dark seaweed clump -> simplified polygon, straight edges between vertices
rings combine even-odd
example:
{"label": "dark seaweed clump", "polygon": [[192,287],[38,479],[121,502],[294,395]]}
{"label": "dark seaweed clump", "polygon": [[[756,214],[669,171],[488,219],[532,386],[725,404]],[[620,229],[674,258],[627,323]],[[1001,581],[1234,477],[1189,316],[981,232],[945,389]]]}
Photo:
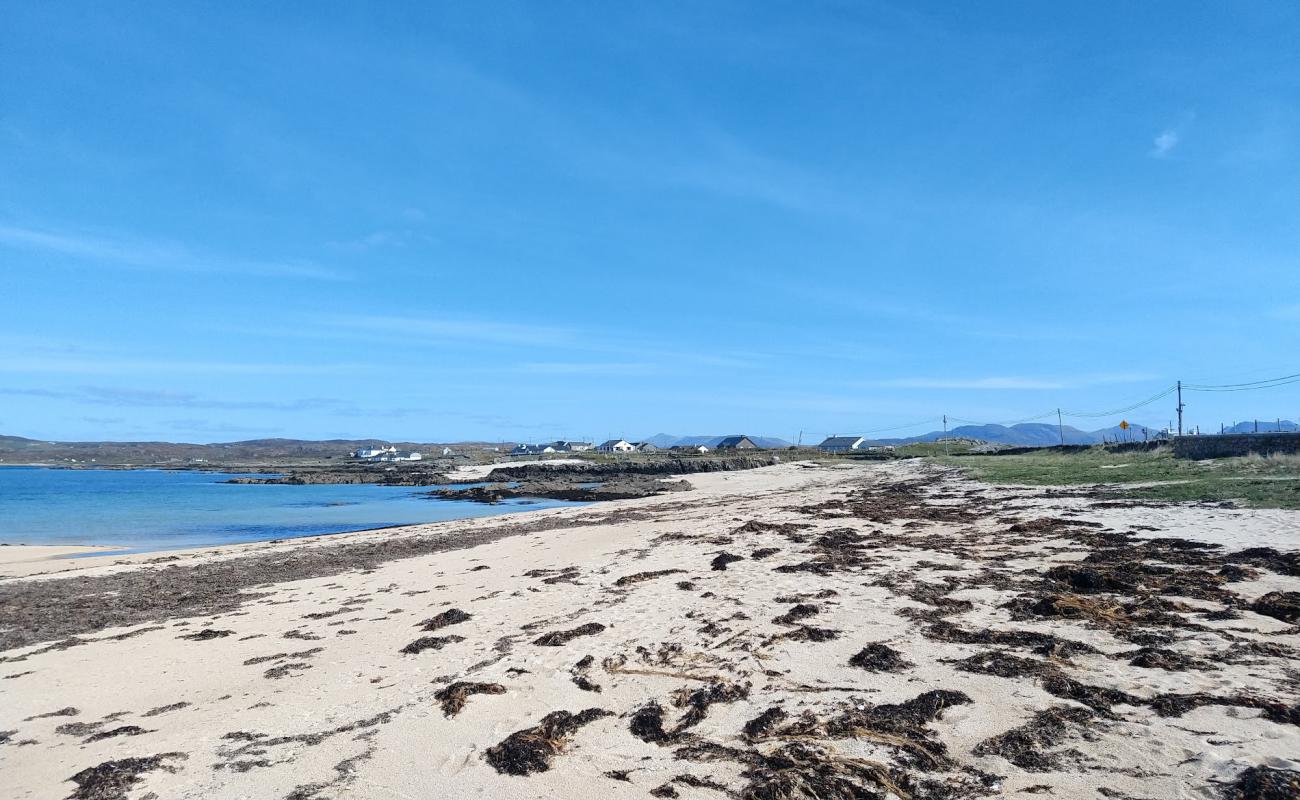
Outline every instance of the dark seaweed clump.
{"label": "dark seaweed clump", "polygon": [[439,701],[446,717],[453,717],[463,709],[469,696],[476,694],[491,694],[496,695],[503,694],[507,691],[501,684],[480,682],[455,682],[434,693],[434,698]]}
{"label": "dark seaweed clump", "polygon": [[905,783],[894,776],[882,765],[864,760],[839,757],[815,745],[796,743],[784,747],[770,754],[758,757],[760,762],[744,773],[750,782],[741,792],[742,800],[861,800],[884,800],[886,796],[907,797],[913,796],[899,783]]}
{"label": "dark seaweed clump", "polygon": [[711,562],[711,568],[715,571],[725,571],[728,564],[743,560],[745,559],[741,556],[724,552],[714,558]]}
{"label": "dark seaweed clump", "polygon": [[567,631],[557,631],[545,634],[532,642],[539,646],[562,646],[575,638],[599,634],[607,628],[604,624],[592,622]]}
{"label": "dark seaweed clump", "polygon": [[1300,592],[1290,592],[1274,591],[1263,595],[1249,607],[1257,613],[1290,623],[1300,622]]}
{"label": "dark seaweed clump", "polygon": [[771,733],[775,727],[785,721],[788,717],[787,712],[777,706],[769,708],[756,717],[746,722],[743,729],[744,738],[750,741],[756,741]]}
{"label": "dark seaweed clump", "polygon": [[95,733],[89,736],[85,741],[87,743],[92,743],[119,736],[136,736],[151,732],[138,726],[131,725],[127,725],[108,730]]}
{"label": "dark seaweed clump", "polygon": [[899,652],[882,643],[870,643],[849,659],[850,665],[872,672],[902,672],[912,666]]}
{"label": "dark seaweed clump", "polygon": [[168,766],[167,761],[174,759],[185,759],[188,755],[178,752],[172,752],[143,757],[136,757],[104,762],[98,765],[84,769],[69,778],[78,788],[69,796],[68,800],[125,800],[130,789],[142,780],[141,775],[159,769],[174,771],[175,767]]}
{"label": "dark seaweed clump", "polygon": [[198,641],[208,641],[229,636],[233,634],[234,630],[221,630],[210,628],[206,628],[197,632],[180,636],[176,638],[187,640]]}
{"label": "dark seaweed clump", "polygon": [[406,654],[417,654],[428,649],[440,650],[447,644],[463,641],[464,637],[456,635],[451,635],[447,636],[438,636],[422,637],[412,642],[401,648],[400,652]]}
{"label": "dark seaweed clump", "polygon": [[1221,793],[1224,800],[1293,800],[1300,796],[1300,772],[1261,766],[1246,769],[1236,780]]}
{"label": "dark seaweed clump", "polygon": [[1061,765],[1061,754],[1049,752],[1051,748],[1073,736],[1076,730],[1082,730],[1096,716],[1089,709],[1069,706],[1059,706],[1038,712],[1028,723],[983,741],[972,751],[979,756],[999,755],[1020,768],[1034,772],[1045,772],[1059,769]]}
{"label": "dark seaweed clump", "polygon": [[710,706],[719,703],[729,703],[748,698],[751,687],[749,683],[739,684],[718,681],[694,690],[684,688],[676,691],[673,696],[674,703],[677,707],[687,709],[677,726],[676,733],[696,725],[706,717]]}
{"label": "dark seaweed clump", "polygon": [[590,677],[586,674],[594,662],[594,657],[589,654],[578,661],[571,670],[571,680],[577,687],[585,691],[600,693],[602,691],[602,687],[590,679]]}
{"label": "dark seaweed clump", "polygon": [[677,569],[667,569],[663,570],[650,571],[624,576],[616,580],[614,584],[617,587],[625,587],[637,583],[669,575],[682,573],[685,570]]}
{"label": "dark seaweed clump", "polygon": [[456,624],[462,623],[471,619],[471,615],[464,611],[456,608],[452,608],[441,613],[420,623],[421,629],[427,632],[431,632]]}
{"label": "dark seaweed clump", "polygon": [[544,716],[537,726],[513,733],[504,740],[488,749],[484,757],[498,773],[522,776],[549,770],[551,759],[563,750],[572,734],[582,727],[600,718],[612,716],[612,712],[597,708],[590,708],[575,714],[565,711],[556,711]]}
{"label": "dark seaweed clump", "polygon": [[786,625],[791,625],[795,624],[800,620],[816,615],[820,613],[820,608],[813,604],[801,603],[792,607],[785,613],[776,617],[771,621],[775,624]]}
{"label": "dark seaweed clump", "polygon": [[634,711],[631,717],[629,727],[630,732],[639,739],[648,743],[666,743],[673,740],[673,736],[664,729],[664,709],[658,702],[652,701]]}

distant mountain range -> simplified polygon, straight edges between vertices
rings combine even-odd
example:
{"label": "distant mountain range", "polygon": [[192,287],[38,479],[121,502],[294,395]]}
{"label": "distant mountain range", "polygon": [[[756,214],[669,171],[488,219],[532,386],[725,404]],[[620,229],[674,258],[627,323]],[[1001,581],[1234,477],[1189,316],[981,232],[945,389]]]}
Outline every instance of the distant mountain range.
{"label": "distant mountain range", "polygon": [[[1064,433],[1064,444],[1095,444],[1118,441],[1140,441],[1147,437],[1155,438],[1162,429],[1134,424],[1126,431],[1116,426],[1085,432],[1069,425],[1059,429],[1057,425],[1049,423],[1022,423],[1008,427],[994,424],[955,427],[947,432],[933,431],[914,437],[879,440],[886,444],[902,444],[918,442],[929,442],[944,438],[965,438],[1017,446],[1048,446],[1060,444]],[[1225,433],[1250,433],[1255,431],[1255,422],[1241,423],[1225,429]],[[1267,422],[1258,422],[1259,433],[1279,431],[1279,422],[1275,420]],[[1281,420],[1280,431],[1298,431],[1300,426],[1288,420]]]}
{"label": "distant mountain range", "polygon": [[[717,435],[711,436],[676,436],[664,433],[659,433],[643,440],[661,448],[683,445],[702,445],[712,448],[729,436],[738,436],[742,434]],[[791,443],[780,438],[749,435],[748,438],[761,448],[772,449],[789,447]]]}

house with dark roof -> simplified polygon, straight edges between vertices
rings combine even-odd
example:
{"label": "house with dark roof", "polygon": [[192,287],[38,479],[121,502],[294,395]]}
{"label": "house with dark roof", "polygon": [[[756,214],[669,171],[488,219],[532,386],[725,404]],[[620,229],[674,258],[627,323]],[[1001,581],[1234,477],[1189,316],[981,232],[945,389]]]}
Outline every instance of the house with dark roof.
{"label": "house with dark roof", "polygon": [[817,446],[817,449],[824,452],[849,452],[858,450],[865,447],[866,443],[865,438],[860,436],[832,436],[827,438]]}
{"label": "house with dark roof", "polygon": [[623,453],[635,451],[635,448],[629,441],[621,440],[609,440],[601,444],[595,448],[598,452],[613,453]]}
{"label": "house with dark roof", "polygon": [[744,449],[761,449],[749,437],[742,435],[738,436],[733,436],[724,438],[715,446],[715,450]]}

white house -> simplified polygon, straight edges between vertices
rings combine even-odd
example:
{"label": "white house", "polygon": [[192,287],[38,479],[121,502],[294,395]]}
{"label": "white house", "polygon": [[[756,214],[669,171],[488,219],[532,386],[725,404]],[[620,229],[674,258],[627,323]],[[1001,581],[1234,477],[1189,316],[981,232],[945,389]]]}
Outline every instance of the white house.
{"label": "white house", "polygon": [[817,449],[824,452],[848,452],[862,449],[866,441],[864,437],[842,436],[832,436],[827,438],[817,446]]}
{"label": "white house", "polygon": [[595,448],[598,452],[613,453],[623,453],[632,452],[637,448],[629,442],[621,440],[609,440],[601,444]]}
{"label": "white house", "polygon": [[413,451],[397,451],[393,448],[391,451],[387,451],[380,455],[371,459],[375,461],[384,462],[419,461],[422,460],[422,453]]}
{"label": "white house", "polygon": [[374,459],[388,453],[393,453],[397,452],[394,446],[386,447],[364,447],[353,450],[352,457],[359,459]]}

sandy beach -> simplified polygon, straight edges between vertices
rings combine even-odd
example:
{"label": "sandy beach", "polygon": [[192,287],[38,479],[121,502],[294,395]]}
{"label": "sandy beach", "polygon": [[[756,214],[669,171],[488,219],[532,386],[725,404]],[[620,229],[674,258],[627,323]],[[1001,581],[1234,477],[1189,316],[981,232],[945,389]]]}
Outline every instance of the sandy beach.
{"label": "sandy beach", "polygon": [[1283,770],[1300,770],[1300,512],[1100,500],[1086,489],[994,488],[920,461],[846,465],[797,464],[687,476],[694,489],[673,495],[359,533],[180,552],[58,559],[36,547],[0,550],[0,785],[11,798],[646,798],[957,798],[968,797],[1145,798],[1288,797]]}

